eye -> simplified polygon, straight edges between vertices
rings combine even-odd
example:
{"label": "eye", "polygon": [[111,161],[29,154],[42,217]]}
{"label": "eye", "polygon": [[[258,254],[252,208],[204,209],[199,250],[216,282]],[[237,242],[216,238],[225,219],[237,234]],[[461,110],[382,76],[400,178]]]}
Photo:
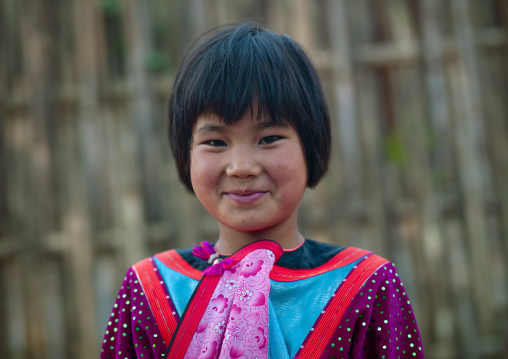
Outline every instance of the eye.
{"label": "eye", "polygon": [[223,147],[227,146],[225,142],[221,140],[211,140],[204,142],[204,144],[214,147]]}
{"label": "eye", "polygon": [[272,136],[267,136],[263,138],[258,142],[261,144],[271,144],[283,138],[280,136],[274,135]]}

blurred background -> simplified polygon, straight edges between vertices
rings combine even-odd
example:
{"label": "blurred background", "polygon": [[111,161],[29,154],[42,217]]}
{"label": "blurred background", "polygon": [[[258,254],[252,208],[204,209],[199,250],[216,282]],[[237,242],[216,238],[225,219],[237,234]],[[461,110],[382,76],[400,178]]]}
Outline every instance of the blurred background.
{"label": "blurred background", "polygon": [[178,64],[195,37],[216,25],[251,19],[292,37],[306,48],[318,70],[325,89],[333,121],[334,150],[329,174],[317,189],[307,192],[300,210],[300,229],[306,237],[345,246],[365,247],[395,262],[412,301],[428,358],[502,358],[508,350],[508,0],[144,0],[0,0],[0,358],[96,358],[115,295],[129,265],[153,253],[218,238],[216,223],[178,181],[166,137],[166,104]]}

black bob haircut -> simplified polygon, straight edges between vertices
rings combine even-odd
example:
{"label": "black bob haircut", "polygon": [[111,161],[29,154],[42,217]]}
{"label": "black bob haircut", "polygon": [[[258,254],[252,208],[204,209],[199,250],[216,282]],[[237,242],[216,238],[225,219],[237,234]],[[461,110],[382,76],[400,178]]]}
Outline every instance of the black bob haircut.
{"label": "black bob haircut", "polygon": [[169,125],[168,130],[169,140],[179,173],[180,179],[189,191],[193,192],[190,175],[190,152],[192,144],[192,130],[199,116],[205,114],[216,114],[226,125],[238,122],[249,108],[252,112],[253,99],[257,99],[257,116],[266,115],[276,124],[293,126],[299,135],[304,150],[308,172],[307,186],[311,188],[316,186],[327,170],[330,154],[331,141],[329,112],[318,76],[308,56],[296,42],[286,35],[276,34],[255,23],[249,22],[238,25],[222,28],[214,34],[208,33],[204,35],[207,40],[198,39],[185,56],[177,73],[169,101]]}

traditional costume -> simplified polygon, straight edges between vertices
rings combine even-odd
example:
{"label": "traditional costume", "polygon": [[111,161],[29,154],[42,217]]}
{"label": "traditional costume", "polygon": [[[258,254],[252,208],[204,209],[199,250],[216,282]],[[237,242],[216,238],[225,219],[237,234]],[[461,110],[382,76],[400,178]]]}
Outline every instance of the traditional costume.
{"label": "traditional costume", "polygon": [[191,359],[234,358],[256,359],[361,358],[424,358],[422,344],[410,302],[393,264],[366,250],[333,246],[307,239],[295,250],[284,252],[276,242],[265,240],[255,242],[222,259],[207,242],[194,249],[166,251],[135,264],[127,273],[114,306],[104,339],[101,358],[187,358]]}

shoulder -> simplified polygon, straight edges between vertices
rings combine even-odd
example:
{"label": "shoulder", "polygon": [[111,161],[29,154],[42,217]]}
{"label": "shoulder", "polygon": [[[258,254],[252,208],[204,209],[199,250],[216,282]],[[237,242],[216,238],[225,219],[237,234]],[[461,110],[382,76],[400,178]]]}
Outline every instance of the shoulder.
{"label": "shoulder", "polygon": [[193,248],[186,248],[184,249],[170,249],[153,255],[149,257],[143,259],[134,264],[130,269],[135,272],[142,268],[152,267],[157,268],[157,260],[171,267],[187,264],[197,269],[201,269],[202,266],[204,270],[208,264],[201,259],[193,255],[192,252]]}
{"label": "shoulder", "polygon": [[[342,288],[338,290],[336,298],[342,302],[351,303],[341,318],[341,323],[355,323],[347,331],[351,330],[353,346],[350,355],[354,357],[363,357],[370,353],[391,352],[393,357],[406,357],[408,352],[413,357],[423,358],[423,352],[417,324],[408,296],[393,264],[385,259],[373,254],[363,260],[343,283]],[[362,263],[366,264],[365,268],[361,268]]]}
{"label": "shoulder", "polygon": [[172,270],[191,278],[199,280],[202,276],[202,271],[208,266],[207,262],[197,257],[192,254],[192,248],[188,248],[184,249],[172,249],[162,252],[156,254],[151,257],[146,258],[134,264],[131,269],[138,277],[145,276],[153,276],[150,272],[154,271],[157,276],[161,275],[160,271]]}

